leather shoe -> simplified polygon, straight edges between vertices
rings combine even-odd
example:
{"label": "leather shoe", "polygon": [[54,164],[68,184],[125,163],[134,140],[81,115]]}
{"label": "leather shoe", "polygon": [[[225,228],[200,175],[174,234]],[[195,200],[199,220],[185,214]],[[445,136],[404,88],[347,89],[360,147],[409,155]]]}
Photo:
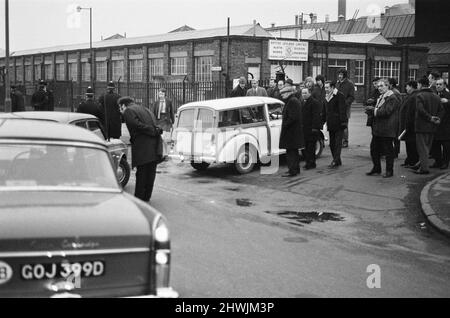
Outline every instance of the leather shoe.
{"label": "leather shoe", "polygon": [[336,168],[340,165],[334,161],[332,162],[331,163],[328,167],[329,168],[334,169],[332,168]]}
{"label": "leather shoe", "polygon": [[380,175],[381,173],[381,171],[379,171],[372,169],[371,171],[366,173],[367,176]]}
{"label": "leather shoe", "polygon": [[429,171],[425,171],[420,169],[416,171],[414,171],[415,174],[424,175],[431,173]]}
{"label": "leather shoe", "polygon": [[308,170],[316,168],[316,165],[305,165],[303,168],[306,170]]}
{"label": "leather shoe", "polygon": [[388,178],[393,177],[393,172],[386,172],[383,176],[383,178]]}

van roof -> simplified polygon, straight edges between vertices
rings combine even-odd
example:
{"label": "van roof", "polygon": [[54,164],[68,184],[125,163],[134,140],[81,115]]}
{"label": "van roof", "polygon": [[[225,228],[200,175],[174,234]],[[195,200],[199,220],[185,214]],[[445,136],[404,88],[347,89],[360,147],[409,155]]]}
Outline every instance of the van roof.
{"label": "van roof", "polygon": [[265,104],[275,103],[279,103],[284,104],[283,102],[278,99],[273,98],[269,97],[234,97],[232,98],[227,98],[211,100],[192,102],[181,106],[178,110],[182,110],[187,108],[200,107],[208,107],[218,111],[237,108],[242,107]]}

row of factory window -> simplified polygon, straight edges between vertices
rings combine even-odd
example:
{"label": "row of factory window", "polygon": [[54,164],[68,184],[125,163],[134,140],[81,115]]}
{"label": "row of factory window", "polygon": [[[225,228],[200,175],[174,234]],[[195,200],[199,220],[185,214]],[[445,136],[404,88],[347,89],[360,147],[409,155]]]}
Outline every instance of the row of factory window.
{"label": "row of factory window", "polygon": [[[395,78],[400,82],[400,62],[390,61],[375,61],[374,76],[382,78]],[[212,56],[203,56],[201,57],[195,57],[195,81],[202,82],[212,81]],[[299,62],[291,62],[283,61],[285,73],[289,74],[295,83],[299,83],[306,77],[303,73],[303,64]],[[129,60],[129,82],[141,82],[144,80],[143,75],[143,59]],[[171,59],[170,68],[170,75],[188,75],[187,61],[187,57],[176,57]],[[153,76],[159,76],[164,75],[163,58],[148,59],[148,72],[150,80]],[[350,79],[357,85],[365,85],[365,60],[355,60],[354,77]],[[124,81],[124,60],[112,60],[112,80],[117,81],[120,79]],[[41,69],[41,65],[25,65],[25,82],[32,82],[32,67],[34,67],[34,80],[42,79]],[[95,64],[97,81],[107,81],[107,66],[106,61],[97,61]],[[337,71],[340,68],[349,69],[348,60],[330,59],[328,62],[329,69]],[[90,81],[91,77],[91,65],[87,62],[81,62],[81,75],[82,81]],[[17,65],[15,71],[10,66],[10,73],[14,82],[23,82],[23,73],[22,66]],[[68,78],[76,82],[78,78],[78,63],[68,63]],[[323,73],[323,59],[314,59],[311,75],[314,77],[319,74]],[[55,68],[56,80],[65,80],[65,63],[56,63]],[[46,79],[53,79],[53,64],[45,64],[45,75]],[[249,71],[253,74],[255,79],[260,79],[260,65],[249,67]],[[279,69],[279,65],[277,61],[271,61],[271,75],[273,78],[275,74]],[[417,80],[417,69],[409,69],[408,80]]]}
{"label": "row of factory window", "polygon": [[[212,56],[202,56],[200,57],[195,57],[195,81],[212,81]],[[129,77],[130,82],[139,82],[143,81],[143,59],[133,59],[129,61]],[[170,75],[188,75],[187,61],[187,57],[176,57],[171,59],[170,64]],[[149,77],[164,75],[163,58],[148,59],[148,69]],[[124,80],[124,60],[112,60],[112,80],[116,81],[120,79]],[[34,81],[42,78],[40,63],[35,65],[25,65],[25,82],[32,82],[32,67],[34,67]],[[95,61],[96,81],[107,81],[107,61]],[[19,82],[23,82],[23,69],[21,65],[16,65],[15,72],[12,66],[10,68],[10,73],[12,81]],[[68,71],[68,80],[77,81],[78,77],[78,62],[67,63]],[[82,81],[90,81],[91,77],[91,64],[88,62],[81,62],[81,75]],[[56,62],[55,69],[56,80],[65,80],[65,70],[66,64]],[[45,78],[49,80],[53,80],[53,64],[44,64]]]}

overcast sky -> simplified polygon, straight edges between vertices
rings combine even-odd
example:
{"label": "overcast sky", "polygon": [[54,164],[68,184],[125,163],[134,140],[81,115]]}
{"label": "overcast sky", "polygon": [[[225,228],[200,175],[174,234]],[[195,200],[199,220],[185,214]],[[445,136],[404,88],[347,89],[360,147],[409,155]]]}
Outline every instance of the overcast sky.
{"label": "overcast sky", "polygon": [[[118,33],[133,37],[165,33],[184,25],[188,25],[196,29],[205,29],[226,26],[228,16],[232,25],[252,24],[254,19],[264,27],[269,27],[272,22],[278,25],[294,24],[294,16],[302,12],[306,14],[313,12],[317,13],[319,22],[324,21],[325,15],[329,14],[332,21],[337,19],[338,0],[211,0],[207,1],[203,0],[9,0],[10,22],[10,51],[24,50],[70,44],[89,42],[89,10],[82,11],[78,17],[75,9],[78,4],[84,7],[93,7],[93,42]],[[409,0],[347,0],[347,18],[352,17],[356,9],[360,10],[358,16],[365,16],[373,14],[377,9],[399,3],[407,3]],[[0,0],[0,48],[5,48],[5,29],[4,20],[5,0]]]}

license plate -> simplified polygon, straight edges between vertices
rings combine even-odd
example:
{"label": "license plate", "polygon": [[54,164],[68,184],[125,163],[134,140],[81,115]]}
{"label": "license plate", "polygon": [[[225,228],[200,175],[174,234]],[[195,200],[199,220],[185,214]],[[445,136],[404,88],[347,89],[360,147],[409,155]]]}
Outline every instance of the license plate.
{"label": "license plate", "polygon": [[71,263],[69,262],[53,263],[27,264],[21,265],[21,278],[25,280],[40,280],[58,278],[62,278],[66,279],[72,277],[98,277],[104,275],[105,271],[105,262],[101,261],[85,261],[83,262],[75,262]]}

